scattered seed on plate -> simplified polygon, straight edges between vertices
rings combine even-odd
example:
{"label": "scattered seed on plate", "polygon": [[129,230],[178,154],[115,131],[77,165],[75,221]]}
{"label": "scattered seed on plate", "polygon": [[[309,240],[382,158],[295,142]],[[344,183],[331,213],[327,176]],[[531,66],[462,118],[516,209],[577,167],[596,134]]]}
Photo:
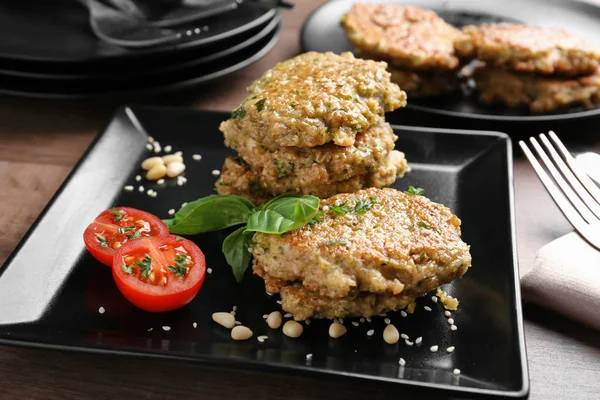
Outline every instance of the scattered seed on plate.
{"label": "scattered seed on plate", "polygon": [[232,311],[237,311],[238,308],[237,305],[233,305],[235,306],[232,306]]}
{"label": "scattered seed on plate", "polygon": [[171,327],[169,326],[162,326],[162,329],[165,331],[170,331],[171,329]]}
{"label": "scattered seed on plate", "polygon": [[266,322],[268,326],[272,329],[277,329],[281,326],[282,322],[282,316],[280,312],[278,311],[274,311],[267,315],[266,318]]}
{"label": "scattered seed on plate", "polygon": [[286,313],[284,316],[284,318],[291,318],[292,316],[292,314],[290,313]]}
{"label": "scattered seed on plate", "polygon": [[401,338],[406,340],[410,338],[409,337],[407,334],[403,333],[400,335]]}
{"label": "scattered seed on plate", "polygon": [[370,317],[366,317],[366,321],[370,323],[371,322],[371,318]]}
{"label": "scattered seed on plate", "polygon": [[230,329],[234,327],[235,323],[235,317],[229,313],[225,312],[217,312],[212,314],[212,317],[213,321],[217,323],[226,328]]}
{"label": "scattered seed on plate", "polygon": [[181,204],[181,208],[185,207],[185,206],[189,203],[185,202]]}
{"label": "scattered seed on plate", "polygon": [[207,272],[208,274],[212,274],[213,271],[212,268],[207,268]]}
{"label": "scattered seed on plate", "polygon": [[281,300],[277,300],[277,304],[280,304],[281,306],[282,302]]}
{"label": "scattered seed on plate", "polygon": [[231,336],[233,340],[246,340],[250,339],[253,335],[253,332],[248,328],[244,326],[240,325],[234,327],[231,332]]}
{"label": "scattered seed on plate", "polygon": [[448,320],[447,320],[450,325],[454,325],[454,321],[453,318],[448,318]]}
{"label": "scattered seed on plate", "polygon": [[164,147],[164,150],[166,153],[170,153],[172,150],[172,146],[168,145]]}
{"label": "scattered seed on plate", "polygon": [[411,340],[406,339],[405,342],[406,345],[410,347],[412,347],[414,343],[414,342],[409,341]]}
{"label": "scattered seed on plate", "polygon": [[183,155],[182,151],[178,151],[173,154],[183,157],[181,156]]}
{"label": "scattered seed on plate", "polygon": [[235,321],[235,325],[238,326],[243,324],[239,321]]}
{"label": "scattered seed on plate", "polygon": [[146,149],[151,151],[153,150],[153,146],[149,143],[148,143],[145,145]]}
{"label": "scattered seed on plate", "polygon": [[400,358],[399,361],[399,365],[404,366],[406,363],[406,361],[402,358]]}
{"label": "scattered seed on plate", "polygon": [[105,312],[105,308],[103,307],[99,307],[98,311],[100,314],[104,314]]}
{"label": "scattered seed on plate", "polygon": [[143,193],[145,190],[143,186],[139,186],[138,191],[139,189],[139,192]]}
{"label": "scattered seed on plate", "polygon": [[360,326],[359,325],[359,323],[355,321],[352,321],[352,325],[356,327]]}
{"label": "scattered seed on plate", "polygon": [[453,370],[453,374],[456,375],[460,375],[461,371],[460,369],[456,368]]}
{"label": "scattered seed on plate", "polygon": [[157,184],[161,185],[165,183],[165,180],[161,178],[162,179],[157,180]]}
{"label": "scattered seed on plate", "polygon": [[171,215],[175,214],[175,209],[170,209],[169,211],[168,209],[168,214]]}
{"label": "scattered seed on plate", "polygon": [[297,338],[302,335],[303,330],[303,326],[297,322],[292,320],[290,320],[285,323],[282,330],[283,330],[284,335],[285,335],[291,338]]}
{"label": "scattered seed on plate", "polygon": [[374,330],[373,329],[369,329],[371,330],[367,331],[367,336],[372,336],[374,334]]}
{"label": "scattered seed on plate", "polygon": [[389,318],[385,318],[384,321],[385,324],[388,325],[392,322],[391,321]]}
{"label": "scattered seed on plate", "polygon": [[399,339],[399,335],[398,331],[395,326],[390,324],[391,325],[387,325],[383,332],[383,338],[385,342],[391,345],[395,344],[397,343]]}
{"label": "scattered seed on plate", "polygon": [[133,191],[134,189],[134,187],[130,185],[128,185],[124,187],[124,190],[127,191]]}
{"label": "scattered seed on plate", "polygon": [[263,319],[267,319],[268,318],[268,314],[263,314]]}
{"label": "scattered seed on plate", "polygon": [[453,331],[456,331],[457,330],[457,326],[455,325],[451,325],[450,329]]}
{"label": "scattered seed on plate", "polygon": [[311,360],[313,357],[312,353],[308,353],[307,355],[306,353],[306,360]]}
{"label": "scattered seed on plate", "polygon": [[361,322],[359,323],[364,323],[365,322],[365,318],[363,317],[361,317],[359,321]]}
{"label": "scattered seed on plate", "polygon": [[154,143],[155,141],[155,139],[151,136],[149,136],[147,140],[150,144]]}
{"label": "scattered seed on plate", "polygon": [[437,352],[438,350],[438,345],[434,345],[430,347],[430,351],[433,352]]}
{"label": "scattered seed on plate", "polygon": [[450,311],[446,310],[445,312],[444,310],[444,314],[446,317],[450,317],[451,315]]}
{"label": "scattered seed on plate", "polygon": [[212,171],[212,175],[215,176],[215,177],[220,175],[220,171],[215,169],[215,170]]}
{"label": "scattered seed on plate", "polygon": [[153,195],[149,196],[154,198],[158,196],[156,195],[159,194],[155,191],[154,190],[152,194]]}
{"label": "scattered seed on plate", "polygon": [[147,332],[149,332],[153,331],[153,328],[149,328],[148,330],[147,328]]}
{"label": "scattered seed on plate", "polygon": [[427,311],[432,311],[432,309],[428,306],[424,306],[424,309]]}
{"label": "scattered seed on plate", "polygon": [[236,315],[236,311],[234,310],[233,310],[229,313],[234,316]]}
{"label": "scattered seed on plate", "polygon": [[452,353],[455,349],[455,346],[451,346],[446,349],[446,350],[448,353]]}
{"label": "scattered seed on plate", "polygon": [[336,339],[346,334],[348,332],[347,331],[346,327],[338,322],[333,322],[330,326],[328,332],[330,337]]}
{"label": "scattered seed on plate", "polygon": [[258,341],[262,343],[263,342],[266,340],[268,340],[268,336],[264,335],[259,336],[257,337]]}
{"label": "scattered seed on plate", "polygon": [[407,313],[406,312],[402,310],[401,312],[400,312],[402,317],[407,317]]}
{"label": "scattered seed on plate", "polygon": [[438,298],[436,296],[432,296],[431,299],[434,303],[437,303],[438,302]]}
{"label": "scattered seed on plate", "polygon": [[304,321],[307,326],[310,325],[311,321],[310,319],[307,319]]}
{"label": "scattered seed on plate", "polygon": [[148,189],[150,190],[146,190],[148,191],[146,192],[148,196],[151,196],[154,191],[152,189]]}
{"label": "scattered seed on plate", "polygon": [[386,317],[388,315],[385,313],[380,313],[382,314],[378,314],[378,316],[382,317]]}
{"label": "scattered seed on plate", "polygon": [[156,146],[155,144],[154,149],[154,153],[158,154],[159,153],[163,150],[162,149],[160,146]]}
{"label": "scattered seed on plate", "polygon": [[140,182],[142,178],[141,175],[137,175],[135,178],[136,182]]}
{"label": "scattered seed on plate", "polygon": [[418,337],[417,339],[416,337],[415,344],[420,345],[422,342],[422,337]]}
{"label": "scattered seed on plate", "polygon": [[192,328],[197,328],[197,323],[195,322],[193,322],[192,326],[194,327]]}
{"label": "scattered seed on plate", "polygon": [[197,161],[201,160],[202,156],[198,154],[193,154],[192,156],[193,160]]}

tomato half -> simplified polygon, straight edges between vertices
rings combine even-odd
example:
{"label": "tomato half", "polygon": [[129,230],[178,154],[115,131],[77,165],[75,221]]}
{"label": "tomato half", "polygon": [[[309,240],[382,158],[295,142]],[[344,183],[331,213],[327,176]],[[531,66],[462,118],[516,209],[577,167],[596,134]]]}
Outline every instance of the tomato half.
{"label": "tomato half", "polygon": [[112,269],[114,279],[120,291],[131,303],[144,310],[152,312],[161,312],[174,310],[187,304],[195,297],[203,283],[206,269],[204,256],[200,249],[193,242],[174,235],[165,235],[146,238],[130,241],[121,247],[117,251],[114,257]]}
{"label": "tomato half", "polygon": [[113,262],[113,257],[117,249],[129,241],[141,238],[169,234],[168,227],[157,217],[152,214],[132,208],[124,207],[116,207],[104,211],[88,226],[84,232],[84,241],[87,248],[96,259],[107,266],[112,266]]}

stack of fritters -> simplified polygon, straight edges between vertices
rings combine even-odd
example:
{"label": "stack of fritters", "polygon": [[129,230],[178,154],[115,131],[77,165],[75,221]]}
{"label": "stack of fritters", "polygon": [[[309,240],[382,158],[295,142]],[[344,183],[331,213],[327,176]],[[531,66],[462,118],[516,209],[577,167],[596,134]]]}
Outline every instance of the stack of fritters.
{"label": "stack of fritters", "polygon": [[259,204],[279,194],[291,192],[327,197],[342,192],[353,192],[365,187],[381,187],[390,185],[408,169],[403,153],[393,149],[397,137],[384,119],[384,113],[406,105],[406,94],[391,82],[385,63],[358,59],[349,53],[341,54],[309,52],[276,65],[248,88],[249,95],[231,117],[219,126],[225,137],[225,144],[237,152],[239,156],[226,158],[216,190],[221,194],[241,194]]}
{"label": "stack of fritters", "polygon": [[282,308],[297,320],[315,317],[371,316],[404,308],[428,292],[463,275],[471,265],[470,247],[461,240],[460,220],[446,207],[422,196],[405,194],[397,190],[370,188],[351,194],[340,194],[320,202],[324,214],[320,221],[282,235],[256,233],[251,240],[250,251],[253,256],[253,271],[264,279],[267,292],[281,294]]}
{"label": "stack of fritters", "polygon": [[392,74],[392,80],[411,96],[417,97],[438,95],[456,90],[460,85],[458,74],[461,62],[455,53],[454,42],[462,36],[461,31],[448,24],[433,11],[414,7],[391,4],[368,4],[356,3],[342,19],[342,25],[351,44],[357,48],[357,56],[387,61],[389,65],[388,69]]}
{"label": "stack of fritters", "polygon": [[454,41],[458,56],[478,59],[483,63],[475,69],[472,76],[480,92],[480,101],[484,103],[501,103],[509,107],[528,107],[534,113],[550,112],[560,107],[581,104],[589,108],[600,102],[600,77],[599,68],[600,52],[584,40],[561,29],[500,23],[477,26],[468,26],[463,29],[464,36]]}

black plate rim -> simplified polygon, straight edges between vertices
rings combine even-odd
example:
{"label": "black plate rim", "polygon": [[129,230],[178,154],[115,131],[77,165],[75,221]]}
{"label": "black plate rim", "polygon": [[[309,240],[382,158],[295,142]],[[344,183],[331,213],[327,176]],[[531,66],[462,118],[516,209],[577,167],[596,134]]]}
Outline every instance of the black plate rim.
{"label": "black plate rim", "polygon": [[0,59],[9,59],[15,61],[40,62],[61,64],[84,63],[92,63],[99,60],[121,59],[134,58],[151,54],[156,55],[167,55],[173,52],[183,51],[192,48],[200,48],[205,45],[212,44],[221,40],[229,38],[247,31],[273,18],[278,11],[277,7],[272,9],[266,10],[264,14],[252,21],[226,32],[203,39],[189,41],[169,46],[163,46],[154,48],[142,49],[118,55],[110,55],[94,58],[86,58],[69,60],[50,58],[43,58],[32,56],[23,56],[16,57],[13,55],[0,53]]}
{"label": "black plate rim", "polygon": [[[528,115],[530,116],[501,116],[485,114],[476,114],[442,110],[437,109],[424,106],[411,104],[409,101],[406,107],[423,112],[457,118],[466,119],[509,122],[541,122],[571,120],[583,119],[598,115],[600,115],[600,106],[593,110],[582,111],[566,114]],[[347,0],[332,0],[323,4],[314,10],[303,23],[300,34],[300,46],[302,52],[310,51],[306,45],[307,27],[314,17],[324,8],[338,2],[344,2]],[[571,0],[571,1],[593,6],[600,9],[600,5],[582,0]]]}
{"label": "black plate rim", "polygon": [[278,24],[274,31],[273,36],[265,46],[245,59],[235,64],[209,74],[200,76],[182,81],[177,81],[154,87],[149,86],[143,89],[137,90],[121,90],[89,94],[91,93],[69,94],[46,92],[48,93],[31,92],[0,88],[0,96],[3,95],[13,97],[43,99],[62,100],[72,100],[99,99],[126,96],[138,96],[163,94],[194,87],[225,76],[244,68],[260,60],[270,52],[278,42],[281,34],[281,26]]}
{"label": "black plate rim", "polygon": [[[281,13],[278,9],[275,15],[258,33],[234,45],[219,51],[190,60],[183,63],[163,65],[159,68],[149,72],[143,70],[141,74],[150,76],[161,74],[168,72],[176,72],[181,68],[195,67],[224,58],[236,52],[241,51],[264,38],[275,30],[281,21]],[[58,81],[63,80],[95,80],[99,78],[101,81],[118,75],[80,74],[61,74],[37,72],[26,72],[10,69],[6,69],[0,66],[0,76],[18,77],[21,78],[47,80],[54,80]],[[128,75],[126,73],[122,75],[117,76],[121,77]]]}
{"label": "black plate rim", "polygon": [[[15,339],[0,333],[0,344],[31,348],[73,351],[95,354],[123,355],[141,357],[151,357],[159,359],[187,360],[227,368],[239,368],[250,365],[261,371],[284,373],[291,371],[298,372],[306,376],[331,378],[352,377],[368,383],[382,383],[401,387],[404,385],[416,388],[446,391],[452,394],[473,394],[495,398],[508,398],[527,399],[530,387],[525,341],[520,289],[519,265],[517,255],[516,232],[516,212],[514,200],[513,160],[511,138],[505,133],[497,131],[437,128],[399,125],[391,125],[395,129],[409,129],[424,132],[446,133],[469,136],[483,136],[494,137],[505,142],[507,159],[508,195],[511,231],[511,241],[513,257],[513,285],[519,348],[522,385],[518,390],[504,390],[461,387],[427,382],[404,380],[400,381],[390,378],[352,373],[343,373],[324,370],[317,371],[307,367],[297,365],[293,367],[267,362],[216,357],[212,358],[200,357],[195,358],[178,354],[166,355],[161,353],[144,350],[137,351],[129,350],[121,350],[112,346],[72,346]],[[99,141],[103,138],[105,132],[113,121],[119,118],[126,118],[134,126],[139,125],[135,110],[174,110],[187,113],[217,113],[226,118],[228,113],[215,110],[196,110],[131,104],[123,106],[117,110],[88,147],[32,225],[0,268],[0,278],[5,270],[3,265],[8,265],[35,230],[37,226],[80,168],[83,163]]]}

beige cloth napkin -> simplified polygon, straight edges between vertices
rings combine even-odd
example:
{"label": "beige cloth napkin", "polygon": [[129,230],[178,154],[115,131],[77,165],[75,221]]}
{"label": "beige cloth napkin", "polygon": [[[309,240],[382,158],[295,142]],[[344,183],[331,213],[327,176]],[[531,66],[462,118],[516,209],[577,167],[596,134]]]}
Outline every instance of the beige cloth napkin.
{"label": "beige cloth napkin", "polygon": [[590,327],[600,330],[600,252],[591,246],[574,231],[549,243],[540,250],[534,262],[533,269],[521,278],[521,283],[523,298],[544,307],[550,308]]}

